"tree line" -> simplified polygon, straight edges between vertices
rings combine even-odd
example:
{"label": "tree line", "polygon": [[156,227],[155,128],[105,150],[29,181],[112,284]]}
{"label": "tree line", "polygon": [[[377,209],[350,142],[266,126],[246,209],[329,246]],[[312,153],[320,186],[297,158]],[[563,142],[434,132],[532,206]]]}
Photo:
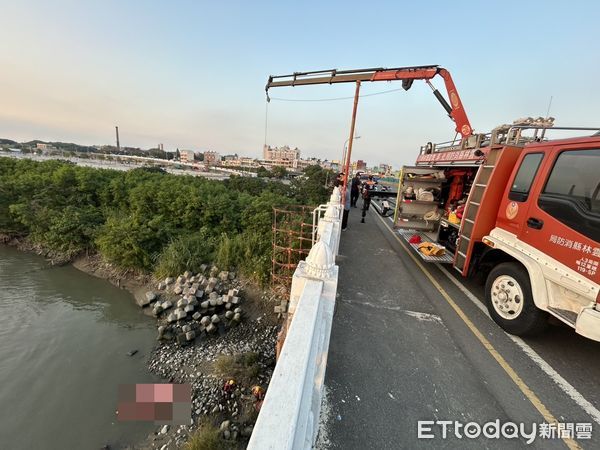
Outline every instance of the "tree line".
{"label": "tree line", "polygon": [[270,273],[272,244],[271,225],[274,206],[301,204],[320,204],[327,200],[326,180],[333,177],[325,170],[313,165],[289,185],[255,178],[233,177],[223,182],[190,176],[178,176],[140,168],[124,172],[78,166],[65,161],[54,160],[39,162],[26,159],[0,158],[0,234],[24,239],[72,259],[83,252],[98,253],[108,261],[120,267],[151,272],[160,277],[177,274],[187,269],[194,270],[202,263],[214,262],[221,267],[232,267],[260,282],[267,282]]}

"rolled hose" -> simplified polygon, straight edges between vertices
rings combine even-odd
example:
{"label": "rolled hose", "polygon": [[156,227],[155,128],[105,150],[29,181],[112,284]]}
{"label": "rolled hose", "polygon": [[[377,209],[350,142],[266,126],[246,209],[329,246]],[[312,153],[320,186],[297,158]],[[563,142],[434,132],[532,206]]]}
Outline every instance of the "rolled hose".
{"label": "rolled hose", "polygon": [[423,217],[423,218],[428,226],[430,220],[431,221],[434,222],[439,220],[441,216],[440,215],[437,210],[432,210],[426,213]]}

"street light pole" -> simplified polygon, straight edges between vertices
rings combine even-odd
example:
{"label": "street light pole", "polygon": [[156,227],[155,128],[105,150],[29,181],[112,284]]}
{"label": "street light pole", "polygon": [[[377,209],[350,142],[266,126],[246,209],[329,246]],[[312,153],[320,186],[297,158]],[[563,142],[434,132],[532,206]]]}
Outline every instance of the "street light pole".
{"label": "street light pole", "polygon": [[[346,140],[344,143],[343,150],[343,154],[341,162],[342,162],[342,167],[345,167],[345,161],[346,157],[347,145],[350,139],[346,139]],[[361,136],[354,136],[354,138],[352,139],[356,140],[361,138]]]}

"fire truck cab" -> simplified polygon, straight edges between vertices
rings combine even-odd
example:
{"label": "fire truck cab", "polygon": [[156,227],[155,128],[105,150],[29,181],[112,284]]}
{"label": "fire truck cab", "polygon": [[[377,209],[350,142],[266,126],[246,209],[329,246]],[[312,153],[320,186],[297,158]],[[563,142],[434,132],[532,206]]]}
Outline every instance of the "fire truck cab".
{"label": "fire truck cab", "polygon": [[[394,222],[402,235],[418,250],[418,240],[428,240],[444,247],[445,251],[421,256],[428,261],[450,262],[464,276],[485,272],[486,305],[493,320],[507,332],[517,335],[530,335],[543,331],[550,315],[573,327],[577,333],[600,342],[600,134],[597,129],[553,127],[552,121],[528,119],[494,129],[490,134],[473,135],[459,143],[431,144],[422,147],[416,166],[402,168]],[[550,131],[594,131],[592,136],[552,140],[546,138]]]}

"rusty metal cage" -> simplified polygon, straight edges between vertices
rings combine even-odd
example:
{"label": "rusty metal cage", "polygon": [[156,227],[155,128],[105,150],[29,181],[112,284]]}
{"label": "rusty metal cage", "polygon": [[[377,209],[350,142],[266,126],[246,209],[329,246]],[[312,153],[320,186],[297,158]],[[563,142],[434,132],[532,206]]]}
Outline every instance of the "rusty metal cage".
{"label": "rusty metal cage", "polygon": [[273,207],[273,223],[272,232],[273,236],[272,271],[272,286],[281,286],[290,287],[294,271],[301,260],[305,259],[311,249],[314,229],[313,216],[314,206],[291,205],[283,207]]}

